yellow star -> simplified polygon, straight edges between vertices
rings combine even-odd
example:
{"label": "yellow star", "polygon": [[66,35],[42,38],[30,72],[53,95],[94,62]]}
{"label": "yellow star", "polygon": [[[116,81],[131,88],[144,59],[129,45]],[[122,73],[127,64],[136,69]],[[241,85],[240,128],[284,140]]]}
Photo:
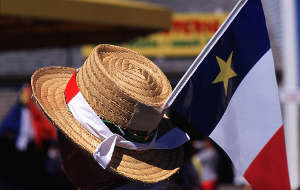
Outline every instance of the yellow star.
{"label": "yellow star", "polygon": [[225,96],[227,96],[227,94],[228,82],[230,78],[237,76],[237,75],[233,69],[231,67],[232,57],[233,51],[232,51],[229,57],[226,62],[217,56],[216,57],[218,63],[220,68],[220,72],[217,76],[212,83],[214,84],[219,82],[223,82],[224,87],[225,91]]}

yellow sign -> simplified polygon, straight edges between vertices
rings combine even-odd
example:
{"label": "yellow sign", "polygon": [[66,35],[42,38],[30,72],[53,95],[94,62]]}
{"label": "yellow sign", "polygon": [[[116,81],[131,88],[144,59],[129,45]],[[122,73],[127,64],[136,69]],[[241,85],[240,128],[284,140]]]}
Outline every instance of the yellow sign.
{"label": "yellow sign", "polygon": [[195,56],[199,54],[202,49],[217,30],[222,23],[226,17],[226,14],[175,14],[173,17],[172,26],[170,30],[158,33],[155,33],[143,38],[139,38],[135,40],[125,43],[121,44],[121,46],[134,50],[146,56],[151,57],[161,56],[174,57],[186,57]]}
{"label": "yellow sign", "polygon": [[[139,38],[119,45],[136,51],[148,57],[155,57],[159,56],[168,57],[193,57],[199,54],[202,49],[217,30],[226,18],[227,14],[201,14],[197,13],[193,14],[189,13],[184,13],[180,14],[174,14],[172,20],[172,28],[164,32],[154,33],[145,37]],[[88,45],[81,48],[83,56],[88,56],[93,46]]]}

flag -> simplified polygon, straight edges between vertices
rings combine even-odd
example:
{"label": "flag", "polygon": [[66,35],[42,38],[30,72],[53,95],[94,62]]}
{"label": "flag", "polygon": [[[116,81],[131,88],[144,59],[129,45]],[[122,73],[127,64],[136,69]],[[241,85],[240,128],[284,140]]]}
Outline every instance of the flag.
{"label": "flag", "polygon": [[196,131],[208,136],[218,144],[228,155],[236,168],[238,175],[243,175],[255,190],[264,190],[268,189],[289,190],[290,186],[285,145],[284,130],[275,75],[274,63],[263,10],[260,0],[242,0],[236,6],[219,30],[197,58],[174,90],[169,99],[173,99],[168,106],[170,111],[193,126]]}
{"label": "flag", "polygon": [[21,107],[22,107],[20,102],[18,101],[11,107],[9,111],[6,115],[1,123],[0,128],[0,136],[10,135],[7,133],[11,133],[17,135],[19,134],[21,117]]}
{"label": "flag", "polygon": [[34,141],[36,145],[40,148],[41,148],[43,142],[49,140],[56,140],[56,131],[54,127],[46,117],[37,105],[36,105],[32,100],[27,103],[27,106],[30,112],[30,118],[32,127],[33,125],[34,135]]}
{"label": "flag", "polygon": [[42,112],[32,100],[31,97],[32,92],[30,85],[24,85],[21,90],[19,98],[5,117],[1,123],[0,128],[0,136],[4,136],[14,134],[16,141],[16,148],[21,151],[26,150],[29,142],[33,140],[38,148],[41,148],[43,142],[49,140],[56,140],[56,131],[52,124],[48,120],[43,114]]}

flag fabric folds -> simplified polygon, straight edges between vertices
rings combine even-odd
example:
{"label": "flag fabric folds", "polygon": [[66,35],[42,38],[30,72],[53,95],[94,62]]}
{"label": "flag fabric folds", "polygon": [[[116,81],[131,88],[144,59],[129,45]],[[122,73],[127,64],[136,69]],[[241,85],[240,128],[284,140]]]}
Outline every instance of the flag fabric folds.
{"label": "flag fabric folds", "polygon": [[190,76],[170,107],[170,111],[177,114],[194,127],[198,131],[214,140],[230,157],[239,175],[243,175],[255,190],[275,189],[290,189],[290,185],[288,172],[283,125],[276,82],[274,65],[263,9],[260,0],[248,0],[242,7],[204,58]]}
{"label": "flag fabric folds", "polygon": [[15,135],[16,141],[16,148],[21,151],[26,150],[29,142],[33,140],[37,148],[41,148],[43,141],[52,140],[56,140],[56,130],[54,127],[45,116],[42,112],[32,100],[31,97],[31,87],[28,85],[24,85],[21,90],[19,99],[17,101],[13,106],[1,123],[0,128],[0,136],[4,136],[10,134],[8,133]]}

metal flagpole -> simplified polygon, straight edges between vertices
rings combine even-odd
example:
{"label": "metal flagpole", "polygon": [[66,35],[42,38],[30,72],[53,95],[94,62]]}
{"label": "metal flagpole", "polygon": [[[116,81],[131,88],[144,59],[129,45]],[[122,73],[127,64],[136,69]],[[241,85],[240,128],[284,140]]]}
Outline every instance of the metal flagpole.
{"label": "metal flagpole", "polygon": [[297,189],[300,183],[299,164],[299,113],[298,102],[292,100],[288,97],[292,97],[296,95],[298,90],[298,76],[299,78],[298,69],[297,40],[296,33],[296,23],[295,0],[281,0],[281,8],[283,37],[282,42],[283,48],[283,58],[282,62],[283,76],[283,85],[281,94],[285,94],[287,98],[283,99],[283,115],[285,128],[286,142],[289,172],[291,185],[292,189]]}
{"label": "metal flagpole", "polygon": [[219,39],[227,29],[237,15],[246,3],[249,0],[240,0],[235,6],[226,19],[214,35],[209,41],[194,61],[187,71],[180,80],[166,101],[161,108],[163,110],[169,107],[173,102],[186,83],[193,74],[197,68],[213,47],[217,42]]}

